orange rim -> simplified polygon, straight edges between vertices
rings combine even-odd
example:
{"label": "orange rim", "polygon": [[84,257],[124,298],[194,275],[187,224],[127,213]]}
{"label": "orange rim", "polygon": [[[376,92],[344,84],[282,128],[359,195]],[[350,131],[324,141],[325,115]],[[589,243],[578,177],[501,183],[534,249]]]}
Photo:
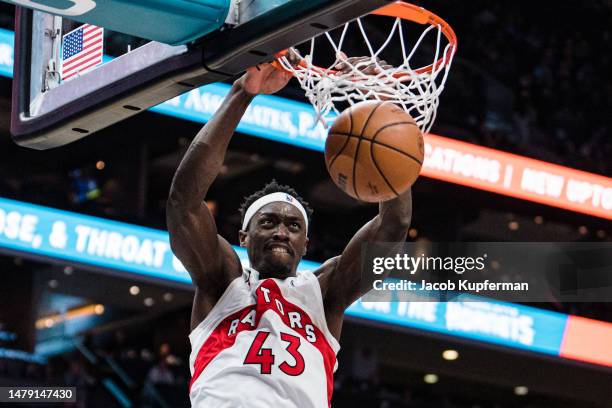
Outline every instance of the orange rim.
{"label": "orange rim", "polygon": [[[437,70],[440,65],[449,65],[452,55],[456,52],[457,46],[457,38],[455,33],[451,26],[443,19],[437,15],[419,6],[401,1],[397,1],[393,3],[376,10],[369,14],[399,18],[419,24],[424,25],[440,26],[442,32],[452,46],[448,48],[445,55],[441,57],[434,63],[424,67],[414,70],[415,73],[420,74]],[[287,54],[289,50],[284,50],[276,54],[276,58],[281,58]],[[334,70],[317,67],[321,72],[332,73],[337,72]],[[273,64],[276,68],[285,70],[280,63],[274,60]],[[409,74],[395,73],[395,77],[409,76]],[[298,64],[305,68],[306,66],[302,59]]]}

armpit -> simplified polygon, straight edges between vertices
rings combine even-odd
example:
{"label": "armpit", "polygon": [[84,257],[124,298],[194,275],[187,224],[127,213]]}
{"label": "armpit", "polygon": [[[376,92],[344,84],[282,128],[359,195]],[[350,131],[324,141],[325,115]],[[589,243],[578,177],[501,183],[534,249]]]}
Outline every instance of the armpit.
{"label": "armpit", "polygon": [[321,290],[323,298],[325,301],[331,278],[338,265],[340,260],[340,256],[336,256],[325,261],[314,273],[318,280]]}

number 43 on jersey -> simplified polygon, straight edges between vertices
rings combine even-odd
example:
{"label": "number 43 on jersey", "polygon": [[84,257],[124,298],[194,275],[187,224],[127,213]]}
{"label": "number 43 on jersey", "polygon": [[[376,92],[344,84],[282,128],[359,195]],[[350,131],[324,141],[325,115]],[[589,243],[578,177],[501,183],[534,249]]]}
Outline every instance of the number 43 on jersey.
{"label": "number 43 on jersey", "polygon": [[[271,348],[264,348],[264,344],[270,333],[265,331],[261,331],[257,333],[252,344],[249,349],[243,364],[256,364],[260,365],[260,374],[271,374],[272,366],[275,362],[275,357]],[[281,362],[277,367],[284,373],[291,376],[300,376],[304,371],[305,365],[303,355],[299,352],[300,342],[300,338],[287,333],[281,333],[280,337],[282,341],[287,343],[286,349],[296,362],[292,365],[285,361]]]}

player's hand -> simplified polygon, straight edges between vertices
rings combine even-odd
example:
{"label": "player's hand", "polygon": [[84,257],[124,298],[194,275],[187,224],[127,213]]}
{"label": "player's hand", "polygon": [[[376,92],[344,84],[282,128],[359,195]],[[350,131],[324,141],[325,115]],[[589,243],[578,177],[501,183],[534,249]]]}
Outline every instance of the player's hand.
{"label": "player's hand", "polygon": [[[351,78],[362,78],[362,75],[377,76],[380,83],[387,85],[393,85],[393,81],[389,81],[389,70],[394,67],[385,61],[377,58],[367,57],[348,57],[344,52],[339,52],[337,55],[337,62],[334,68],[340,75],[344,76],[348,75]],[[385,101],[394,99],[393,95],[383,92],[379,92],[375,96],[371,96],[370,99],[375,99]],[[382,72],[387,72],[384,74],[379,76]],[[354,72],[356,68],[358,72]]]}
{"label": "player's hand", "polygon": [[385,61],[377,58],[375,60],[371,57],[348,57],[344,52],[339,52],[337,58],[338,62],[334,67],[339,73],[344,74],[352,72],[352,66],[365,75],[376,75],[393,67]]}
{"label": "player's hand", "polygon": [[268,63],[263,63],[247,69],[247,72],[236,82],[248,93],[253,95],[262,94],[272,94],[277,92],[284,88],[292,77],[291,73],[275,66],[272,62]]}

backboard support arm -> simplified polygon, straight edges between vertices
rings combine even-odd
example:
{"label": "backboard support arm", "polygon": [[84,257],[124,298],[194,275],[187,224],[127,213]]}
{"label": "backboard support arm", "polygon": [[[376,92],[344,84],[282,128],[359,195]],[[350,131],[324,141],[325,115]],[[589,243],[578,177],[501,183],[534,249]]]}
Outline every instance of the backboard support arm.
{"label": "backboard support arm", "polygon": [[16,40],[15,59],[11,129],[13,140],[19,145],[40,150],[49,149],[70,143],[202,85],[234,78],[251,66],[273,59],[274,54],[320,33],[388,4],[389,0],[311,0],[286,3],[236,27],[221,29],[188,46],[171,46],[155,42],[151,42],[59,87],[49,89],[38,96],[38,100],[29,100],[31,84],[18,79],[31,67],[31,62],[21,56],[28,51],[23,48],[31,43],[32,11],[18,7],[16,11]]}

